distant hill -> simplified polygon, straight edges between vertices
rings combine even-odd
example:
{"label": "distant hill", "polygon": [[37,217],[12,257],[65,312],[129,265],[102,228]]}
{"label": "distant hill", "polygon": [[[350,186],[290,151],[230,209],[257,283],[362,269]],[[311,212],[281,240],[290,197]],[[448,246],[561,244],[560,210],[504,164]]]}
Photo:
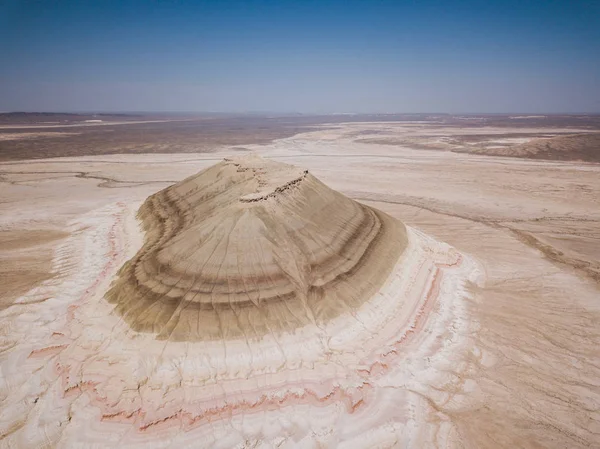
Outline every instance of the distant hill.
{"label": "distant hill", "polygon": [[515,157],[551,160],[578,160],[590,162],[600,162],[600,133],[586,133],[552,137],[550,138],[537,138],[525,143],[502,148],[474,148],[468,152],[474,154],[481,154],[485,155]]}
{"label": "distant hill", "polygon": [[130,120],[142,118],[144,116],[140,114],[116,113],[74,113],[40,112],[6,112],[0,114],[0,124],[68,124],[86,121],[87,120]]}

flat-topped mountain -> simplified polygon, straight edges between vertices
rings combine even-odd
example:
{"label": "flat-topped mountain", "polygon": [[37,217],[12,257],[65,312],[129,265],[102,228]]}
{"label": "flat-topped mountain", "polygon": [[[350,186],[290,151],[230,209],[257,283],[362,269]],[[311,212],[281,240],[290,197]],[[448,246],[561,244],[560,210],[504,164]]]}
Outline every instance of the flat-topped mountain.
{"label": "flat-topped mountain", "polygon": [[138,215],[146,232],[145,243],[136,256],[123,267],[107,298],[117,305],[116,309],[134,330],[155,333],[159,339],[192,340],[231,338],[260,338],[266,334],[292,330],[310,323],[319,324],[346,312],[355,310],[375,294],[387,278],[406,245],[406,232],[403,224],[384,213],[354,201],[326,186],[307,171],[285,164],[250,156],[225,160],[149,197],[140,209]]}

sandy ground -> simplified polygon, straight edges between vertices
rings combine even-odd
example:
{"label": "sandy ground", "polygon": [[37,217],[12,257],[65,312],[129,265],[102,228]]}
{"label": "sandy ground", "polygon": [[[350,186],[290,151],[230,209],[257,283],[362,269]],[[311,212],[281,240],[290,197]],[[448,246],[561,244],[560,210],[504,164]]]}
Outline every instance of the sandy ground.
{"label": "sandy ground", "polygon": [[[35,307],[34,301],[45,301],[44,288],[74,268],[55,263],[66,237],[92,225],[73,226],[107,211],[115,215],[123,203],[131,213],[151,194],[229,156],[252,150],[263,156],[306,168],[323,182],[350,197],[377,208],[473,258],[483,268],[485,284],[472,287],[463,318],[470,323],[466,353],[458,355],[445,368],[445,382],[416,392],[428,406],[423,419],[429,428],[420,443],[389,440],[380,447],[485,447],[567,448],[600,446],[600,217],[600,165],[492,157],[411,148],[406,139],[402,145],[374,142],[370,133],[396,133],[404,124],[352,124],[278,140],[268,145],[253,145],[206,154],[154,154],[94,156],[0,163],[0,253],[3,280],[0,290],[0,324],[6,342],[11,322],[22,307]],[[435,139],[440,130],[417,130],[411,127],[412,138]],[[13,427],[2,430],[7,435],[16,431]],[[548,133],[543,129],[531,129],[531,133]],[[472,133],[454,129],[444,133]],[[11,388],[5,384],[3,396]]]}
{"label": "sandy ground", "polygon": [[4,133],[0,134],[0,140],[9,140],[32,139],[36,139],[42,137],[62,137],[74,135],[73,133],[53,133],[35,132],[30,133]]}

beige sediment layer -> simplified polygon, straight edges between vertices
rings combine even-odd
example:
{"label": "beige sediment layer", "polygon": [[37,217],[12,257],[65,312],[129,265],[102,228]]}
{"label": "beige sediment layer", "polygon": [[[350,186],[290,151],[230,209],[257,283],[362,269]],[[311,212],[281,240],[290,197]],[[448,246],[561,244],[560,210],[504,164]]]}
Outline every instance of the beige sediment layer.
{"label": "beige sediment layer", "polygon": [[0,234],[0,310],[10,306],[14,300],[27,292],[32,286],[52,277],[52,250],[50,244],[67,236],[66,233],[53,230],[2,230]]}

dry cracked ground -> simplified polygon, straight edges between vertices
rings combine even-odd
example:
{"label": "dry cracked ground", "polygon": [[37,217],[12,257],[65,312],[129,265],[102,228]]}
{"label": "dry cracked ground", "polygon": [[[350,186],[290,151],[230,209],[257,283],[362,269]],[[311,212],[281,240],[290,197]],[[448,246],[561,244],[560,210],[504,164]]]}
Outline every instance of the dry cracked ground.
{"label": "dry cracked ground", "polygon": [[[147,143],[133,154],[79,155],[36,160],[19,160],[13,151],[0,168],[0,447],[354,447],[589,448],[600,447],[600,174],[598,137],[590,127],[492,124],[473,126],[423,122],[354,122],[329,124],[310,123],[310,130],[264,130],[216,143],[198,142],[205,152],[189,152],[194,136],[185,135],[185,153],[152,151]],[[397,276],[384,282],[377,295],[325,323],[311,315],[284,333],[267,325],[260,333],[252,323],[273,318],[267,315],[245,322],[253,331],[224,336],[214,318],[202,326],[191,321],[172,339],[139,330],[106,293],[128,274],[126,261],[134,259],[144,245],[144,235],[135,213],[149,196],[211,166],[249,153],[302,168],[328,187],[406,225],[404,252],[395,266],[370,252],[370,264],[382,263],[383,271],[367,276]],[[340,200],[322,209],[319,220],[285,209],[289,227],[306,220],[335,239],[326,216],[337,218]],[[291,279],[301,278],[292,250],[275,264]],[[236,241],[245,242],[243,232],[268,238],[281,232],[276,221],[266,232],[252,226],[236,231]],[[46,129],[27,137],[28,148],[47,144]],[[199,284],[201,268],[190,271],[191,261],[179,269]],[[248,286],[238,286],[235,294],[251,305],[261,299],[243,298]],[[189,237],[176,248],[191,253],[195,237]],[[312,193],[305,193],[302,209],[311,210]],[[168,224],[167,205],[154,219]],[[52,156],[60,141],[71,136],[52,136]],[[281,315],[302,313],[301,303]],[[180,144],[166,142],[161,149],[178,149]],[[213,329],[210,340],[201,338],[207,327]],[[193,189],[208,188],[204,180]],[[284,248],[285,239],[271,244]],[[158,267],[156,277],[169,272]]]}

